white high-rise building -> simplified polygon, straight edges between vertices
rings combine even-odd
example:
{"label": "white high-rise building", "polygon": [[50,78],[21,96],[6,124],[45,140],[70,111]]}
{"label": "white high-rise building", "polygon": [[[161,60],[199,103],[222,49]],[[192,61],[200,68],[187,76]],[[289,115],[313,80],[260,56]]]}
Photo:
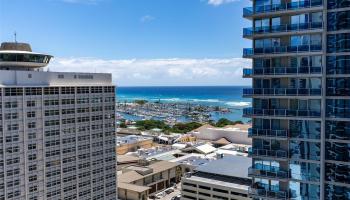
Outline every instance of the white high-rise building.
{"label": "white high-rise building", "polygon": [[2,43],[0,49],[0,200],[5,199],[47,200],[52,199],[68,200],[75,199],[89,199],[94,200],[101,199],[112,200],[116,199],[116,165],[115,142],[115,87],[112,83],[111,74],[46,72],[41,69],[48,64],[52,56],[32,52],[29,44],[19,43]]}

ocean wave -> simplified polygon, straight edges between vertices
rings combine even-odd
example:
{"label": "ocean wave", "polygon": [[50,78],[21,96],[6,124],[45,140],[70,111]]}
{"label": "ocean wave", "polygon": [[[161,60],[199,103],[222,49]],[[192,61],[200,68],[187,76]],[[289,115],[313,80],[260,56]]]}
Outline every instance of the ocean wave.
{"label": "ocean wave", "polygon": [[226,102],[226,106],[227,105],[235,107],[247,107],[251,105],[251,102]]}
{"label": "ocean wave", "polygon": [[221,102],[220,100],[216,99],[188,99],[189,101],[198,102],[208,102],[212,103]]}
{"label": "ocean wave", "polygon": [[164,101],[173,102],[182,101],[182,99],[178,98],[154,98],[150,100],[155,101],[159,101],[157,100]]}

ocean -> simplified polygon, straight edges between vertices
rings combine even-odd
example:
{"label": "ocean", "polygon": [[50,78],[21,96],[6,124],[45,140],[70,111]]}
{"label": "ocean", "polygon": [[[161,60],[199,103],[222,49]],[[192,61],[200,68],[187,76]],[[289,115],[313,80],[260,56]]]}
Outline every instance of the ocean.
{"label": "ocean", "polygon": [[223,114],[215,113],[212,114],[212,119],[216,120],[220,118],[226,118],[232,120],[239,120],[246,121],[250,120],[246,118],[242,118],[242,109],[251,105],[250,99],[246,98],[242,98],[242,94],[243,88],[246,88],[248,86],[165,86],[159,87],[153,86],[155,87],[117,87],[117,102],[132,102],[135,100],[146,100],[152,102],[158,101],[167,103],[172,102],[192,103],[196,104],[218,106],[230,108],[232,112]]}

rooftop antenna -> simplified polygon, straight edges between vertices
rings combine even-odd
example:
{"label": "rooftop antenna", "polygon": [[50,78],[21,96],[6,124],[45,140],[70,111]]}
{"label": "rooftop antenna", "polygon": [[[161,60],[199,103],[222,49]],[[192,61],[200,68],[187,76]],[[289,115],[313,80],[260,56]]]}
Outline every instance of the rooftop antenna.
{"label": "rooftop antenna", "polygon": [[14,38],[16,44],[17,42],[17,34],[15,30],[14,34]]}

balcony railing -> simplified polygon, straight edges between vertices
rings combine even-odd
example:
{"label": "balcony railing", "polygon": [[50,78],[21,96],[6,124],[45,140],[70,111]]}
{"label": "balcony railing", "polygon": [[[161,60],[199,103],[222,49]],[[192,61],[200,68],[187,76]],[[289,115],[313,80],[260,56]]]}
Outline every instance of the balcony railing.
{"label": "balcony railing", "polygon": [[245,17],[249,17],[255,14],[267,13],[274,12],[291,10],[295,10],[299,9],[315,7],[322,6],[322,0],[315,0],[313,1],[300,1],[282,4],[274,4],[261,6],[249,7],[243,8],[243,16]]}
{"label": "balcony railing", "polygon": [[321,115],[321,111],[307,110],[286,109],[262,109],[248,108],[244,108],[243,111],[243,116],[247,117],[258,116],[267,116],[286,117],[302,117],[315,118],[319,118]]}
{"label": "balcony railing", "polygon": [[318,29],[322,29],[323,25],[323,23],[321,22],[313,22],[309,23],[305,23],[291,24],[277,25],[273,26],[269,26],[250,28],[244,28],[243,31],[243,37],[251,37],[251,36],[260,34],[277,33],[287,32],[298,31],[311,30]]}
{"label": "balcony railing", "polygon": [[266,168],[262,167],[260,166],[262,165],[256,165],[254,166],[249,168],[248,171],[248,175],[251,176],[272,178],[276,178],[285,179],[290,177],[290,176],[288,172],[289,171],[285,171],[280,169],[274,169],[270,167],[272,166],[266,166]]}
{"label": "balcony railing", "polygon": [[243,96],[251,96],[255,95],[264,96],[320,96],[322,92],[322,90],[320,89],[312,89],[296,88],[298,89],[292,88],[244,88],[243,91]]}
{"label": "balcony railing", "polygon": [[284,138],[288,138],[288,131],[286,130],[281,130],[263,129],[252,128],[248,129],[248,136],[251,137],[255,136],[268,137]]}
{"label": "balcony railing", "polygon": [[328,87],[327,90],[327,96],[350,96],[350,88],[333,87]]}
{"label": "balcony railing", "polygon": [[288,46],[278,46],[274,47],[258,48],[244,48],[243,51],[243,57],[250,57],[256,55],[273,54],[292,53],[296,53],[313,52],[317,52],[322,50],[322,45],[320,44],[314,45],[308,45]]}
{"label": "balcony railing", "polygon": [[279,190],[271,190],[256,188],[250,187],[248,191],[248,193],[252,196],[256,196],[271,199],[289,199],[289,196],[294,196],[290,194],[291,192]]}
{"label": "balcony railing", "polygon": [[250,148],[247,155],[252,156],[268,157],[279,158],[288,158],[288,152],[283,150],[270,150],[254,148]]}
{"label": "balcony railing", "polygon": [[243,76],[245,77],[249,77],[253,75],[286,75],[291,74],[295,75],[302,74],[321,74],[322,72],[322,67],[316,67],[308,66],[306,67],[274,67],[258,68],[250,69],[252,68],[247,68],[243,69]]}

